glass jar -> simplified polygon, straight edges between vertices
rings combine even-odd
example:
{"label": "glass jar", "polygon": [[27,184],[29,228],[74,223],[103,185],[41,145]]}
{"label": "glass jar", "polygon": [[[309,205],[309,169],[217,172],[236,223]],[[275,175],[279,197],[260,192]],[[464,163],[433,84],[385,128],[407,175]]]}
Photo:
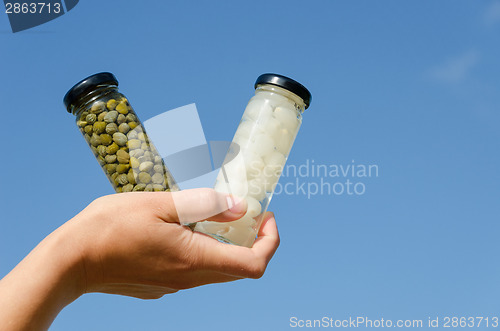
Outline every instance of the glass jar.
{"label": "glass jar", "polygon": [[240,220],[224,223],[207,221],[196,224],[195,230],[209,235],[221,241],[248,247],[252,246],[262,222],[263,216],[267,209],[280,176],[302,122],[302,112],[309,107],[311,100],[311,94],[303,85],[289,78],[275,74],[264,74],[259,76],[255,84],[255,95],[249,101],[217,178],[214,189],[220,192],[231,194],[246,201],[248,206],[247,212]]}
{"label": "glass jar", "polygon": [[71,88],[64,97],[64,103],[68,112],[76,116],[76,123],[79,129],[116,192],[147,191],[176,191],[177,187],[163,160],[148,137],[142,124],[125,96],[118,91],[118,81],[113,74],[104,72],[93,75],[84,79]]}

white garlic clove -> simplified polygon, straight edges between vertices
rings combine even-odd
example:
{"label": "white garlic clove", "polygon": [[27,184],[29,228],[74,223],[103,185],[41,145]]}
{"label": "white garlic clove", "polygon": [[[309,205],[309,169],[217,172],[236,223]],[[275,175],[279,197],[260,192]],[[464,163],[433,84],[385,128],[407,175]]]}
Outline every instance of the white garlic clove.
{"label": "white garlic clove", "polygon": [[222,236],[224,236],[230,230],[230,226],[229,223],[223,222],[225,223],[220,222],[206,221],[202,222],[198,222],[195,227],[195,231]]}
{"label": "white garlic clove", "polygon": [[251,151],[247,151],[243,153],[243,156],[248,179],[254,178],[255,177],[261,173],[265,165],[263,160],[262,159],[258,154],[254,153]]}
{"label": "white garlic clove", "polygon": [[256,122],[252,120],[246,120],[241,122],[235,134],[235,139],[236,137],[240,138],[244,138],[248,139],[252,134],[253,130],[257,130],[256,126]]}
{"label": "white garlic clove", "polygon": [[250,247],[254,240],[256,236],[257,232],[255,229],[256,225],[256,221],[252,218],[248,216],[244,216],[239,220],[227,223],[229,226],[229,231],[224,234],[224,238],[229,240],[236,244],[248,247]]}
{"label": "white garlic clove", "polygon": [[300,119],[296,110],[292,108],[284,107],[276,107],[273,112],[273,117],[277,119],[281,124],[283,127],[288,129],[293,132],[298,126],[300,122]]}
{"label": "white garlic clove", "polygon": [[249,181],[248,182],[248,190],[247,195],[254,198],[258,201],[262,201],[266,196],[266,186],[262,176],[253,179]]}
{"label": "white garlic clove", "polygon": [[261,186],[265,192],[272,192],[276,186],[281,174],[282,168],[281,166],[266,166],[263,171],[263,175],[260,179]]}
{"label": "white garlic clove", "polygon": [[286,160],[283,154],[278,151],[273,151],[273,152],[264,156],[263,160],[266,165],[271,166],[275,166],[277,165],[282,167],[285,164]]}
{"label": "white garlic clove", "polygon": [[247,211],[245,215],[246,216],[253,218],[261,214],[262,208],[261,204],[254,198],[249,196],[246,197],[247,205]]}
{"label": "white garlic clove", "polygon": [[248,104],[245,110],[243,117],[251,119],[255,121],[260,117],[264,118],[272,116],[273,108],[269,101],[264,99],[258,98],[253,98]]}
{"label": "white garlic clove", "polygon": [[288,156],[289,153],[291,149],[292,143],[293,145],[294,135],[287,129],[280,129],[276,136],[276,150],[286,156]]}
{"label": "white garlic clove", "polygon": [[292,105],[292,102],[287,98],[279,94],[272,92],[267,91],[263,92],[260,92],[261,96],[258,96],[264,98],[268,100],[274,107],[281,106],[288,106]]}
{"label": "white garlic clove", "polygon": [[267,121],[259,122],[258,120],[257,124],[258,128],[263,132],[271,136],[272,138],[281,128],[281,122],[272,116],[265,120]]}
{"label": "white garlic clove", "polygon": [[270,153],[274,150],[275,143],[273,138],[266,133],[259,133],[254,136],[251,140],[251,144],[248,148],[248,150],[250,150],[259,155],[262,157]]}
{"label": "white garlic clove", "polygon": [[283,128],[287,129],[292,132],[294,132],[297,128],[299,124],[299,120],[298,120],[296,111],[288,108],[282,107],[276,107],[273,114],[274,118],[275,118],[282,124]]}

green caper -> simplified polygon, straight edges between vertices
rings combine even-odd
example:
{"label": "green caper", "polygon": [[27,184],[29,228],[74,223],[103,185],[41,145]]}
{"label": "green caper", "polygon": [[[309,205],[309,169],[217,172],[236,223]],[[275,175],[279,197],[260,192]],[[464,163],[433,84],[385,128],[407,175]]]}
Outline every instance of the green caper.
{"label": "green caper", "polygon": [[130,130],[130,128],[128,124],[127,123],[123,123],[119,125],[118,129],[120,132],[125,134],[129,132]]}
{"label": "green caper", "polygon": [[107,150],[105,146],[103,145],[99,145],[98,147],[97,145],[97,150],[99,155],[103,157],[105,157],[107,154],[106,150]]}
{"label": "green caper", "polygon": [[137,121],[137,117],[134,114],[130,113],[128,115],[127,113],[126,120],[129,122],[133,122]]}
{"label": "green caper", "polygon": [[118,149],[119,151],[119,146],[115,143],[113,143],[107,147],[107,153],[109,154],[113,154],[117,153]]}
{"label": "green caper", "polygon": [[132,130],[136,129],[137,126],[138,128],[138,123],[133,121],[132,121],[128,123],[130,127]]}
{"label": "green caper", "polygon": [[100,134],[104,132],[106,127],[106,123],[104,122],[98,121],[93,124],[93,130],[96,134]]}
{"label": "green caper", "polygon": [[93,133],[90,139],[90,144],[95,147],[96,147],[101,144],[101,141],[100,136],[94,133]]}
{"label": "green caper", "polygon": [[106,163],[104,157],[102,155],[98,155],[97,158],[98,161],[101,166],[104,166]]}
{"label": "green caper", "polygon": [[120,174],[117,178],[117,182],[121,185],[125,185],[129,183],[128,182],[127,174]]}
{"label": "green caper", "polygon": [[153,183],[153,188],[155,192],[165,191],[165,187],[164,185],[154,184]]}
{"label": "green caper", "polygon": [[116,121],[118,125],[119,125],[126,122],[126,118],[123,114],[119,114]]}
{"label": "green caper", "polygon": [[161,164],[162,160],[162,159],[159,155],[155,155],[154,160],[155,164]]}
{"label": "green caper", "polygon": [[127,175],[127,176],[129,183],[134,184],[136,184],[135,176],[134,174],[134,170],[132,169],[130,169]]}
{"label": "green caper", "polygon": [[148,172],[152,169],[154,165],[153,162],[149,161],[141,163],[140,162],[139,169],[142,172]]}
{"label": "green caper", "polygon": [[89,124],[93,124],[95,123],[97,119],[97,115],[92,113],[93,114],[88,114],[85,119]]}
{"label": "green caper", "polygon": [[155,165],[153,169],[155,173],[158,173],[163,174],[163,166],[160,164],[156,164],[158,165]]}
{"label": "green caper", "polygon": [[159,173],[155,173],[152,177],[152,179],[153,183],[157,184],[161,184],[165,181],[164,180],[163,174],[158,172]]}
{"label": "green caper", "polygon": [[110,123],[106,125],[106,133],[107,133],[111,135],[117,132],[118,131],[118,127],[116,123]]}
{"label": "green caper", "polygon": [[124,150],[118,150],[116,153],[117,159],[119,163],[128,164],[130,159],[130,155]]}
{"label": "green caper", "polygon": [[129,110],[127,103],[122,101],[116,106],[116,110],[120,113],[123,114],[127,114]]}
{"label": "green caper", "polygon": [[77,121],[77,125],[80,127],[84,127],[88,124],[87,121],[85,121],[79,120],[81,121]]}
{"label": "green caper", "polygon": [[109,110],[114,110],[116,106],[118,103],[115,99],[111,99],[107,101],[106,106]]}
{"label": "green caper", "polygon": [[145,188],[144,192],[145,191],[148,192],[153,192],[154,190],[154,188],[152,184],[148,184]]}
{"label": "green caper", "polygon": [[128,141],[127,146],[128,146],[130,150],[135,150],[140,148],[141,147],[141,143],[140,140],[136,139],[132,139]]}
{"label": "green caper", "polygon": [[[127,134],[127,136],[129,140],[133,139],[137,139],[138,135],[138,133],[134,130],[130,131]],[[130,126],[129,127],[130,129]]]}
{"label": "green caper", "polygon": [[120,132],[117,132],[113,134],[113,141],[120,146],[125,146],[127,143],[127,138],[124,134]]}
{"label": "green caper", "polygon": [[134,185],[133,185],[129,183],[129,184],[124,185],[122,189],[122,192],[132,192],[133,188],[134,190]]}
{"label": "green caper", "polygon": [[138,158],[144,155],[144,151],[141,149],[130,149],[130,156],[133,157]]}
{"label": "green caper", "polygon": [[108,146],[109,145],[113,142],[112,137],[108,134],[101,134],[100,137],[101,138],[101,142],[104,146]]}
{"label": "green caper", "polygon": [[112,123],[115,122],[118,116],[118,112],[115,110],[111,111],[109,111],[104,117],[104,122],[108,123]]}
{"label": "green caper", "polygon": [[144,151],[149,151],[149,145],[145,142],[144,141],[141,145],[141,149],[146,150]]}
{"label": "green caper", "polygon": [[122,193],[122,187],[116,187],[115,191],[118,193]]}
{"label": "green caper", "polygon": [[97,120],[102,122],[103,120],[104,122],[104,118],[107,114],[107,111],[103,111],[105,112],[100,113],[98,116]]}
{"label": "green caper", "polygon": [[117,156],[115,155],[106,155],[105,158],[106,163],[111,164],[116,162],[117,158]]}
{"label": "green caper", "polygon": [[86,125],[84,128],[85,133],[87,134],[91,134],[93,130],[93,125]]}
{"label": "green caper", "polygon": [[110,178],[111,178],[112,181],[114,181],[119,174],[115,172],[115,173],[112,174]]}
{"label": "green caper", "polygon": [[130,167],[128,164],[118,164],[116,168],[116,172],[120,174],[122,174],[128,172],[128,171]]}
{"label": "green caper", "polygon": [[116,166],[117,168],[116,164],[106,164],[104,167],[107,173],[110,175],[116,172]]}
{"label": "green caper", "polygon": [[134,189],[132,190],[135,191],[144,191],[145,187],[146,189],[146,184],[141,184],[143,183],[135,185]]}
{"label": "green caper", "polygon": [[96,114],[103,111],[105,108],[105,103],[101,101],[96,101],[92,106],[90,112],[94,114]]}
{"label": "green caper", "polygon": [[139,182],[148,184],[149,183],[151,182],[151,177],[149,173],[145,172],[140,172],[138,176],[138,178]]}
{"label": "green caper", "polygon": [[132,168],[138,168],[140,165],[140,163],[138,159],[134,157],[131,157],[130,160],[130,164]]}
{"label": "green caper", "polygon": [[140,163],[149,162],[151,162],[152,161],[150,157],[146,155],[144,155],[138,158],[138,159]]}

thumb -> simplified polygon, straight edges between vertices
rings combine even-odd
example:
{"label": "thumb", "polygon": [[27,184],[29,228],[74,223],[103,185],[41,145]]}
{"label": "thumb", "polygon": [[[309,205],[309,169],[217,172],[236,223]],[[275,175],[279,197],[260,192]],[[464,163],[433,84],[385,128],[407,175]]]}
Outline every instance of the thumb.
{"label": "thumb", "polygon": [[208,220],[215,221],[233,221],[242,217],[245,213],[247,209],[246,200],[239,198],[207,188],[199,188],[180,191],[171,193],[174,211],[169,212],[169,222],[176,222],[184,225],[196,222]]}

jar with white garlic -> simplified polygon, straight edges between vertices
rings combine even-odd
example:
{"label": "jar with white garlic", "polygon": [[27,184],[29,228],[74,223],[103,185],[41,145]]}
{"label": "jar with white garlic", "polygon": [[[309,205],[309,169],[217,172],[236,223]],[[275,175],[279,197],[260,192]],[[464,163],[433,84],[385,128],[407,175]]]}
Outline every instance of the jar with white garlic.
{"label": "jar with white garlic", "polygon": [[248,247],[252,246],[261,225],[263,217],[271,200],[275,188],[285,164],[298,131],[301,125],[303,111],[309,107],[311,100],[311,94],[303,85],[287,77],[275,74],[264,74],[259,76],[255,84],[255,94],[248,103],[214,187],[216,191],[231,194],[238,198],[246,200],[248,207],[246,214],[239,220],[225,223],[208,221],[197,223],[195,230],[209,235],[224,242]]}

